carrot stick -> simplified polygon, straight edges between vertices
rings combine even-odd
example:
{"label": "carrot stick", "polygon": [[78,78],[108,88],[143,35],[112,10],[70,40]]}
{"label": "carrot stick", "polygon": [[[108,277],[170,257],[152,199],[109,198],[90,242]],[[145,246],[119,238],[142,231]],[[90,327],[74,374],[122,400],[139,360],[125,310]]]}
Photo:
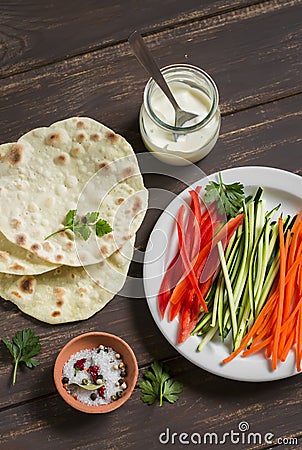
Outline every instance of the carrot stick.
{"label": "carrot stick", "polygon": [[301,364],[302,352],[301,348],[302,344],[302,299],[300,299],[300,304],[296,329],[296,367],[298,372],[301,371]]}
{"label": "carrot stick", "polygon": [[195,273],[190,262],[186,247],[184,240],[183,224],[183,220],[185,209],[183,205],[179,210],[177,225],[178,237],[179,241],[180,253],[182,257],[185,269],[189,280],[191,284],[194,289],[199,301],[203,308],[205,312],[209,312],[203,296],[200,290],[198,281]]}
{"label": "carrot stick", "polygon": [[282,321],[282,317],[284,304],[285,288],[285,283],[286,261],[286,251],[285,247],[284,238],[283,222],[282,218],[279,218],[278,221],[279,234],[280,256],[280,273],[279,277],[280,281],[279,291],[278,312],[276,324],[274,331],[274,334],[272,350],[272,369],[275,370],[277,366],[278,348],[279,343],[280,339],[280,333]]}

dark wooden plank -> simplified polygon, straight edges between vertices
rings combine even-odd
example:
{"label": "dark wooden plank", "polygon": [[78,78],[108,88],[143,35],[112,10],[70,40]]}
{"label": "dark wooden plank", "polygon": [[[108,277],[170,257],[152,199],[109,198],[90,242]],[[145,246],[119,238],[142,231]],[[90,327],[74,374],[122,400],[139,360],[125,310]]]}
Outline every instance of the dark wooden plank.
{"label": "dark wooden plank", "polygon": [[1,2],[0,8],[1,18],[1,42],[0,59],[1,63],[0,76],[4,76],[44,64],[51,61],[58,60],[108,45],[120,40],[125,40],[134,29],[139,29],[143,32],[149,32],[162,28],[174,26],[178,23],[199,20],[204,17],[259,2],[251,0],[205,0],[201,2],[197,0],[188,0],[184,2],[176,2],[172,0],[147,2],[134,0],[113,0],[109,2],[104,0],[64,0],[55,0],[42,6],[38,0],[27,2],[17,0],[13,2]]}
{"label": "dark wooden plank", "polygon": [[[201,439],[205,439],[205,433],[216,433],[220,442],[223,438],[224,433],[239,432],[239,424],[243,422],[248,424],[250,433],[260,433],[261,443],[247,442],[248,434],[239,433],[237,444],[233,446],[229,436],[225,436],[226,444],[210,445],[208,439],[202,448],[209,448],[245,449],[273,448],[264,442],[264,437],[268,432],[273,434],[272,441],[277,444],[277,438],[298,436],[297,430],[301,413],[301,387],[299,375],[286,380],[260,384],[235,382],[218,378],[206,373],[179,357],[169,363],[172,375],[184,383],[184,390],[178,402],[173,405],[166,403],[161,408],[157,405],[147,406],[140,401],[140,390],[136,389],[130,400],[122,408],[107,415],[97,416],[85,415],[68,407],[57,394],[34,401],[17,407],[12,410],[0,412],[0,444],[2,450],[25,450],[35,448],[65,450],[69,449],[110,450],[118,450],[122,448],[139,450],[146,447],[151,450],[160,448],[159,435],[169,429],[170,441],[164,448],[183,448],[178,439],[181,433],[187,433],[191,437],[194,432],[200,434]],[[171,433],[177,433],[174,443],[171,439]],[[280,450],[293,447],[280,445]],[[189,448],[195,447],[192,443]]]}
{"label": "dark wooden plank", "polygon": [[[217,83],[221,96],[221,109],[224,114],[296,92],[302,88],[300,78],[302,33],[299,13],[301,6],[294,0],[286,2],[277,0],[191,24],[162,32],[147,39],[147,41],[161,65],[178,62],[186,62],[201,66],[213,76]],[[2,128],[1,137],[2,142],[15,139],[33,127],[46,125],[61,118],[77,115],[88,115],[100,120],[133,140],[138,130],[138,113],[147,76],[132,55],[127,42],[119,45],[4,79],[1,86],[1,96],[0,115]],[[141,145],[136,151],[144,150]]]}
{"label": "dark wooden plank", "polygon": [[[93,330],[102,330],[117,334],[128,341],[135,351],[140,367],[144,366],[154,359],[174,358],[177,354],[164,338],[154,323],[144,299],[137,299],[138,287],[130,288],[128,283],[128,298],[117,297],[92,318],[86,321],[58,326],[53,326],[41,323],[19,312],[16,307],[8,302],[0,302],[0,322],[1,336],[11,336],[16,330],[31,327],[41,336],[43,349],[41,356],[41,365],[32,371],[25,369],[19,375],[15,388],[10,387],[12,367],[2,343],[0,347],[0,369],[2,387],[0,409],[38,396],[55,392],[52,380],[52,368],[57,353],[68,340],[81,333]],[[230,167],[244,165],[262,165],[279,167],[302,175],[302,161],[300,149],[301,132],[300,131],[302,94],[225,117],[222,124],[222,134],[214,150],[198,165],[207,174]],[[166,191],[179,192],[180,184],[176,176],[175,179],[153,175],[146,178],[146,183],[149,188],[161,187],[160,196]],[[138,234],[137,245],[143,250],[160,210],[148,214]],[[142,267],[137,263],[130,272],[131,276],[140,276]],[[140,144],[140,139],[137,133],[134,142],[137,148]],[[155,198],[154,205],[159,200]]]}

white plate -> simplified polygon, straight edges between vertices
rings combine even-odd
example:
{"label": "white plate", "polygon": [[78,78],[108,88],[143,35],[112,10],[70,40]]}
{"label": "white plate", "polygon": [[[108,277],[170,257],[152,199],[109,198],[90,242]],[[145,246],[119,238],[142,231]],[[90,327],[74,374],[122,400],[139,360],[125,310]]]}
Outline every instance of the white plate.
{"label": "white plate", "polygon": [[[152,232],[147,246],[144,263],[144,287],[149,308],[158,327],[166,338],[180,354],[199,367],[217,375],[227,378],[243,381],[252,381],[256,382],[276,380],[289,377],[297,374],[295,367],[295,356],[292,350],[285,363],[278,363],[277,371],[270,370],[271,362],[266,360],[263,355],[259,353],[245,358],[239,356],[227,364],[222,365],[221,361],[230,354],[230,346],[226,343],[222,343],[219,338],[209,343],[200,353],[196,349],[200,341],[199,336],[191,336],[181,345],[176,345],[176,340],[178,325],[177,318],[172,323],[165,318],[161,320],[157,307],[157,296],[165,269],[175,253],[177,242],[174,219],[180,206],[190,200],[188,190],[200,184],[204,187],[211,180],[217,181],[217,173],[201,180],[185,190],[169,204],[160,217]],[[263,197],[266,201],[267,209],[271,209],[279,203],[282,203],[279,211],[293,215],[302,209],[302,177],[279,169],[264,167],[242,167],[221,171],[224,182],[229,183],[238,181],[244,184],[246,193],[254,193],[258,186],[262,186],[264,190]]]}

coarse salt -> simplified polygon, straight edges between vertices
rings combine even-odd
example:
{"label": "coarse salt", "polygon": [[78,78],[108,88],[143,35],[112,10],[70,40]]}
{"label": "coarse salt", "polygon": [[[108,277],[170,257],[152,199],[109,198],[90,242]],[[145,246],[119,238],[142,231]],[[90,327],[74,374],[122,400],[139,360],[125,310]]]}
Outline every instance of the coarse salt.
{"label": "coarse salt", "polygon": [[[62,374],[62,378],[67,377],[69,381],[65,386],[66,390],[78,400],[88,405],[95,406],[111,403],[113,396],[122,395],[123,389],[119,380],[123,380],[121,374],[122,370],[118,367],[121,362],[121,356],[118,354],[110,347],[99,346],[99,348],[89,349],[84,349],[70,356],[69,360],[64,365]],[[71,385],[71,383],[75,383],[82,384],[83,379],[87,379],[89,384],[96,384],[92,376],[87,370],[92,366],[99,366],[98,375],[103,379],[105,388],[104,390],[103,399],[102,397],[97,389],[93,390],[87,390],[79,386]],[[77,361],[82,359],[86,359],[84,366],[84,370],[80,370],[75,368]],[[95,400],[91,400],[91,396],[94,392],[97,396]],[[123,372],[125,370],[123,365]]]}

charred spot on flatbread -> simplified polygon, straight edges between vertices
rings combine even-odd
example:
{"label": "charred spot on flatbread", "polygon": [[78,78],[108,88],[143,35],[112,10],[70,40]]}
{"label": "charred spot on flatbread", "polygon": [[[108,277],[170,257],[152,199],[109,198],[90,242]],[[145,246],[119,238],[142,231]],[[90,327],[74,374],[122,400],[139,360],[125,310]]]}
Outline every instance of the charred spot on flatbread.
{"label": "charred spot on flatbread", "polygon": [[14,217],[11,221],[12,228],[17,229],[19,229],[20,228],[22,223],[21,222],[19,219],[15,218]]}
{"label": "charred spot on flatbread", "polygon": [[19,163],[21,163],[23,157],[24,151],[24,146],[20,144],[17,144],[13,145],[5,157],[5,161],[12,166],[18,166]]}
{"label": "charred spot on flatbread", "polygon": [[103,256],[104,255],[108,254],[109,251],[107,246],[105,245],[101,245],[100,248],[100,252]]}
{"label": "charred spot on flatbread", "polygon": [[52,247],[50,243],[48,242],[43,242],[43,243],[42,245],[44,250],[48,252],[52,251]]}
{"label": "charred spot on flatbread", "polygon": [[63,256],[62,254],[57,254],[55,257],[56,261],[60,262],[61,261],[62,261],[64,257]]}
{"label": "charred spot on flatbread", "polygon": [[116,202],[117,205],[121,205],[125,200],[125,199],[121,197],[117,199]]}
{"label": "charred spot on flatbread", "polygon": [[34,292],[35,282],[35,278],[31,276],[25,276],[20,279],[19,287],[21,291],[27,294],[31,294]]}
{"label": "charred spot on flatbread", "polygon": [[69,241],[65,244],[64,249],[64,250],[69,251],[71,251],[74,247],[74,243],[73,241]]}
{"label": "charred spot on flatbread", "polygon": [[8,261],[9,259],[9,253],[6,251],[0,251],[0,261]]}
{"label": "charred spot on flatbread", "polygon": [[124,178],[128,178],[134,175],[136,171],[134,167],[133,166],[129,166],[125,168],[122,172],[122,177]]}
{"label": "charred spot on flatbread", "polygon": [[37,243],[35,243],[31,245],[30,249],[33,253],[37,254],[40,249],[40,245]]}
{"label": "charred spot on flatbread", "polygon": [[17,263],[15,263],[8,268],[15,271],[21,270],[19,271],[24,270],[25,270],[25,267],[21,265],[16,262]]}
{"label": "charred spot on flatbread", "polygon": [[16,241],[15,239],[16,244],[22,246],[26,244],[26,238],[25,234],[18,234],[16,237]]}
{"label": "charred spot on flatbread", "polygon": [[60,143],[61,143],[62,139],[62,134],[59,132],[53,132],[48,135],[45,140],[46,144],[50,145],[54,145]]}
{"label": "charred spot on flatbread", "polygon": [[101,137],[99,133],[95,133],[91,135],[90,134],[90,138],[93,142],[97,142],[101,140]]}
{"label": "charred spot on flatbread", "polygon": [[112,143],[116,143],[119,140],[120,136],[112,131],[108,131],[106,134],[106,138]]}
{"label": "charred spot on flatbread", "polygon": [[18,298],[19,299],[23,299],[22,295],[20,293],[16,291],[11,291],[11,295],[13,295],[13,296]]}
{"label": "charred spot on flatbread", "polygon": [[78,129],[79,128],[86,128],[86,126],[85,122],[81,121],[83,120],[78,120],[76,125]]}
{"label": "charred spot on flatbread", "polygon": [[135,197],[134,200],[132,208],[133,213],[136,214],[140,211],[142,210],[143,203],[141,198],[139,197]]}
{"label": "charred spot on flatbread", "polygon": [[87,134],[85,132],[82,132],[78,133],[76,138],[77,142],[81,143],[88,138]]}
{"label": "charred spot on flatbread", "polygon": [[56,310],[52,312],[51,316],[55,318],[56,317],[60,316],[61,314],[61,312],[57,310]]}
{"label": "charred spot on flatbread", "polygon": [[58,307],[62,307],[64,303],[66,291],[64,288],[59,287],[55,287],[53,290],[55,296],[56,304]]}
{"label": "charred spot on flatbread", "polygon": [[98,167],[100,169],[102,169],[106,171],[110,171],[111,169],[110,164],[106,162],[103,162],[99,164]]}
{"label": "charred spot on flatbread", "polygon": [[80,156],[78,155],[80,155],[82,151],[80,147],[79,146],[75,146],[77,147],[72,148],[71,152],[70,152],[72,156],[76,158]]}
{"label": "charred spot on flatbread", "polygon": [[65,165],[69,164],[70,160],[70,159],[69,155],[65,152],[62,152],[61,154],[57,156],[54,160],[55,163],[59,165]]}

